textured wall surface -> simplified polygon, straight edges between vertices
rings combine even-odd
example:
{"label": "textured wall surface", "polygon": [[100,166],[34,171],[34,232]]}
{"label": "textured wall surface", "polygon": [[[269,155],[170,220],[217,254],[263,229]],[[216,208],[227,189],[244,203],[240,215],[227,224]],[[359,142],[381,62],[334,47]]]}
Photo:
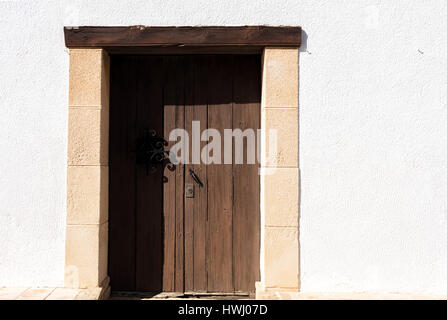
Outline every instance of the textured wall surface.
{"label": "textured wall surface", "polygon": [[0,1],[0,205],[0,286],[39,285],[62,285],[63,279],[66,203],[67,120],[68,104],[68,51],[64,46],[63,25],[301,25],[307,37],[300,54],[299,82],[301,197],[300,213],[301,281],[303,291],[371,291],[427,293],[447,293],[447,127],[447,2],[442,0],[382,1],[378,0],[212,1],[125,1]]}

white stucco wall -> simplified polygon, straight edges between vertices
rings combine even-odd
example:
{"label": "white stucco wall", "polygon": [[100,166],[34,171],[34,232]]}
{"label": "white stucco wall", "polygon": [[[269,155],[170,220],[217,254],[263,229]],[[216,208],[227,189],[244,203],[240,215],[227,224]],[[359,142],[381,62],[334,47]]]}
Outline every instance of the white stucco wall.
{"label": "white stucco wall", "polygon": [[68,50],[64,47],[63,25],[301,25],[307,36],[300,57],[300,123],[301,225],[300,235],[302,291],[372,291],[414,293],[447,293],[447,19],[447,2],[443,0],[382,1],[378,0],[224,1],[125,1],[0,1],[0,286],[62,285],[64,260],[68,78]]}

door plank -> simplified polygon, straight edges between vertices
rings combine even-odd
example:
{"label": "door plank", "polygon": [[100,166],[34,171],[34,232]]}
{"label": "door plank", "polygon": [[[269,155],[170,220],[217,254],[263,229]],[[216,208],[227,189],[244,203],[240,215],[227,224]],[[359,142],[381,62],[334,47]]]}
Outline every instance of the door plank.
{"label": "door plank", "polygon": [[[163,197],[163,204],[164,208],[163,213],[163,227],[164,243],[163,266],[163,291],[168,292],[173,292],[175,288],[175,209],[175,202],[176,184],[175,182],[176,172],[166,169],[164,174],[166,181],[163,185],[164,192]],[[175,119],[176,105],[168,105],[164,104],[164,138],[168,142],[167,151],[175,143],[168,141],[170,131],[174,129],[175,125]]]}
{"label": "door plank", "polygon": [[[232,249],[232,222],[233,210],[232,165],[218,164],[210,164],[207,169],[208,171],[208,212],[209,216],[208,223],[208,237],[209,249],[207,250],[208,264],[208,291],[215,292],[233,292]],[[210,59],[209,75],[210,75],[208,91],[208,126],[217,130],[222,133],[227,129],[232,128],[232,69],[233,56],[218,57],[213,55]],[[222,155],[221,163],[223,163],[223,153]]]}
{"label": "door plank", "polygon": [[[158,169],[154,172],[147,173],[147,167],[143,164],[138,164],[136,170],[136,183],[137,187],[136,206],[136,291],[157,292],[162,290],[162,252],[163,248],[162,231],[162,217],[163,213],[162,198],[163,189],[162,182],[163,169]],[[136,127],[139,137],[143,136],[147,130],[155,130],[157,135],[162,135],[163,125],[162,115],[163,99],[162,83],[159,76],[162,72],[162,57],[142,57],[136,57],[138,66],[137,75],[137,116]]]}
{"label": "door plank", "polygon": [[[197,188],[195,185],[194,198],[185,198],[184,203],[184,226],[185,230],[184,235],[184,254],[185,258],[184,262],[185,284],[185,292],[194,291],[194,211],[197,195]],[[189,146],[188,145],[190,158],[192,154],[192,138],[191,121],[193,118],[194,107],[193,84],[194,76],[192,64],[192,60],[188,57],[185,64],[185,129],[188,133],[190,141]],[[188,164],[185,167],[185,184],[189,183],[192,184],[193,182],[191,178],[188,174],[188,170],[192,169],[192,165]]]}
{"label": "door plank", "polygon": [[[183,190],[184,184],[184,164],[178,164],[175,169],[174,175],[170,175],[170,179],[165,185],[165,202],[172,202],[176,205],[168,207],[171,211],[167,213],[168,217],[168,221],[165,220],[165,224],[174,222],[174,238],[167,241],[174,241],[174,266],[173,273],[174,277],[173,290],[177,292],[184,292],[184,194]],[[165,114],[171,118],[165,119],[165,139],[168,140],[170,130],[177,128],[184,128],[185,123],[184,102],[184,57],[178,56],[165,57],[165,65],[166,81],[164,91],[164,102]],[[175,193],[167,193],[168,188],[171,192],[169,185],[174,183]]]}
{"label": "door plank", "polygon": [[[190,138],[190,159],[193,160],[193,152],[198,152],[199,159],[199,163],[191,163],[185,166],[185,183],[194,184],[194,198],[185,198],[185,291],[206,292],[207,288],[206,267],[206,234],[207,212],[207,166],[201,162],[200,152],[207,142],[200,141],[201,132],[207,128],[207,114],[206,95],[207,73],[208,57],[195,56],[188,59],[185,82],[185,126]],[[197,137],[193,137],[192,130],[192,121],[199,121],[200,125],[200,129]],[[203,187],[199,187],[194,181],[189,173],[190,169],[194,171],[203,183]],[[199,150],[193,150],[194,138],[198,138],[198,144]]]}
{"label": "door plank", "polygon": [[109,165],[110,176],[109,181],[109,260],[108,268],[113,290],[135,290],[135,238],[134,234],[135,228],[135,157],[134,150],[136,111],[136,63],[134,57],[111,56],[111,81],[110,128]]}
{"label": "door plank", "polygon": [[[244,138],[244,164],[233,164],[234,189],[233,210],[233,256],[234,288],[236,292],[255,292],[255,282],[260,280],[259,262],[260,240],[260,210],[259,206],[260,186],[258,171],[259,164],[247,164],[247,142]],[[254,129],[255,133],[260,126],[260,107],[261,81],[260,77],[261,65],[259,56],[237,56],[235,60],[234,68],[233,97],[234,101],[233,108],[233,129],[239,128],[243,131],[247,129]],[[254,143],[256,147],[256,138]]]}

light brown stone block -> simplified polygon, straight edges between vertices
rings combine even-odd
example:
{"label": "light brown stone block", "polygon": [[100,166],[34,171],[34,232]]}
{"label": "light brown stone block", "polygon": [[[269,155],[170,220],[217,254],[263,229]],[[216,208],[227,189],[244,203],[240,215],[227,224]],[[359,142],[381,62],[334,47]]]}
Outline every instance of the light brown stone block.
{"label": "light brown stone block", "polygon": [[69,107],[68,159],[68,165],[108,165],[108,145],[109,115],[108,111],[95,107]]}
{"label": "light brown stone block", "polygon": [[265,48],[263,55],[263,77],[262,108],[298,108],[298,48]]}
{"label": "light brown stone block", "polygon": [[101,106],[104,95],[103,88],[102,77],[106,75],[106,69],[103,59],[105,54],[102,49],[70,49],[69,91],[69,105],[74,106]]}
{"label": "light brown stone block", "polygon": [[[266,129],[264,139],[264,144],[266,152],[266,162],[261,164],[264,167],[298,167],[298,109],[264,109],[261,113],[262,126]],[[271,130],[276,133],[276,143],[272,143]]]}
{"label": "light brown stone block", "polygon": [[264,232],[264,266],[265,280],[264,284],[266,288],[299,288],[299,257],[298,234],[298,227],[265,227]]}
{"label": "light brown stone block", "polygon": [[298,168],[275,168],[268,172],[272,174],[267,174],[263,176],[265,188],[263,198],[264,198],[265,226],[283,226],[288,227],[293,226],[298,227],[298,219],[299,209],[298,205],[299,201],[299,172]]}
{"label": "light brown stone block", "polygon": [[107,221],[108,217],[108,166],[69,166],[67,174],[67,224],[98,224]]}
{"label": "light brown stone block", "polygon": [[107,269],[107,238],[108,222],[101,225],[68,225],[66,233],[66,254],[65,287],[80,288],[86,288],[99,287],[105,278],[105,274]]}

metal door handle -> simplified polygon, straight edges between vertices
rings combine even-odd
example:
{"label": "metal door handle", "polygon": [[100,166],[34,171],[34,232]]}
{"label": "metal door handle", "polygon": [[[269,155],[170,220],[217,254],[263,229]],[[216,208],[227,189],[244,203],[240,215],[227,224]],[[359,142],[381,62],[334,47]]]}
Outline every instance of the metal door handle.
{"label": "metal door handle", "polygon": [[189,173],[193,179],[199,186],[199,187],[203,187],[203,184],[195,172],[191,169],[189,169]]}

